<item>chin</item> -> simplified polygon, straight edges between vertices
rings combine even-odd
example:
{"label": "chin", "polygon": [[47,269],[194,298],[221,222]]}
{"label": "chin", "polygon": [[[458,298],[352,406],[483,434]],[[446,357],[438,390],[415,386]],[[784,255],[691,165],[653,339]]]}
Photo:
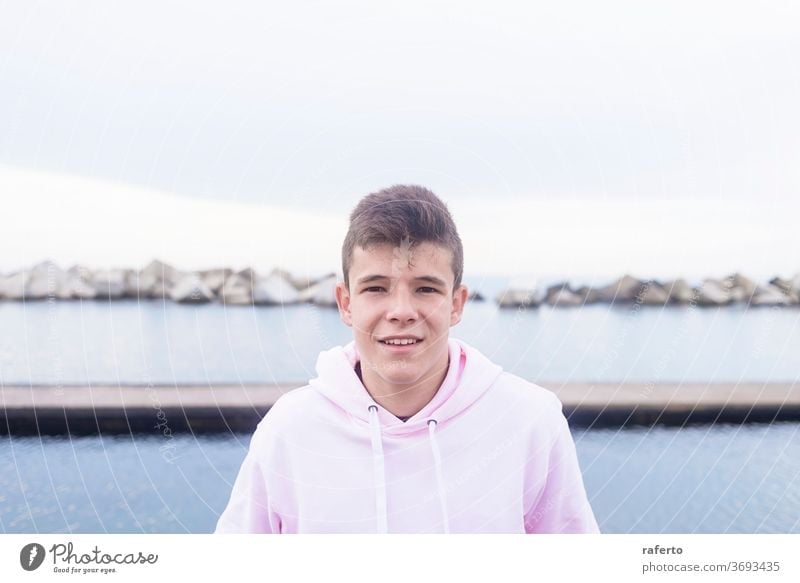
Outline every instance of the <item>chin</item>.
{"label": "chin", "polygon": [[409,385],[417,382],[421,380],[417,374],[397,374],[393,375],[389,374],[390,375],[384,375],[383,377],[385,381],[392,384],[405,385]]}

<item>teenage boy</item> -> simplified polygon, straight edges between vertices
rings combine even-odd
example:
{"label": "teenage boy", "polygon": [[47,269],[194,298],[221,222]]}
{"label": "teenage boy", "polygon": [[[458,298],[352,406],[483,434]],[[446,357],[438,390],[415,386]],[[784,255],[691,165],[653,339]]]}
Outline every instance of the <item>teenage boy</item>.
{"label": "teenage boy", "polygon": [[552,533],[599,532],[586,496],[571,436],[558,399],[552,393],[504,371],[466,343],[449,337],[449,328],[460,321],[469,292],[462,282],[464,250],[447,206],[430,191],[419,186],[395,186],[364,197],[352,213],[342,252],[344,281],[335,288],[340,318],[353,329],[354,341],[319,354],[316,378],[304,387],[282,396],[259,424],[233,488],[230,502],[218,522],[216,532],[279,533],[448,533]]}

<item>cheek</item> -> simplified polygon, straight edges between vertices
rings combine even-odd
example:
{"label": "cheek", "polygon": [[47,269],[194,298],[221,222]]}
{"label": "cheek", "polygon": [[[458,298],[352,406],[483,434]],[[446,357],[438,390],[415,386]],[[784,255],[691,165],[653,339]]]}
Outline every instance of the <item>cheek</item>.
{"label": "cheek", "polygon": [[436,307],[435,316],[438,323],[444,324],[448,324],[452,316],[452,308],[451,303],[447,301],[443,301]]}
{"label": "cheek", "polygon": [[357,305],[352,311],[352,319],[354,324],[358,324],[363,329],[371,329],[380,319],[380,312],[373,306]]}

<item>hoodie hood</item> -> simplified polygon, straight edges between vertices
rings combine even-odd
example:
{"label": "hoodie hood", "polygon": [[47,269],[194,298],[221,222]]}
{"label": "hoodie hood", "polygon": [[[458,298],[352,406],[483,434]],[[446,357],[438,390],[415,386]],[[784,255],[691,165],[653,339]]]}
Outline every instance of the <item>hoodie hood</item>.
{"label": "hoodie hood", "polygon": [[377,407],[377,416],[383,433],[391,435],[402,435],[428,429],[428,422],[432,419],[439,423],[443,423],[468,408],[486,392],[502,372],[502,368],[490,361],[478,351],[458,339],[450,338],[448,342],[449,356],[449,367],[443,383],[430,402],[421,410],[404,422],[375,402],[362,383],[355,371],[355,365],[360,359],[354,342],[325,351],[319,355],[316,367],[318,376],[308,384],[350,415],[366,424],[370,424],[372,417],[370,407]]}

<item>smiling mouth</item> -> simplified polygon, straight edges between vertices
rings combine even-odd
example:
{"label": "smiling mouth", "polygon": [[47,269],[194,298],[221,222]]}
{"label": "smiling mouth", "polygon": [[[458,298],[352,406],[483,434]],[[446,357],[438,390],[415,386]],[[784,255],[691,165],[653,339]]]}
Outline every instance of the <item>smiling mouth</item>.
{"label": "smiling mouth", "polygon": [[393,339],[379,340],[380,343],[390,346],[408,346],[420,343],[422,342],[422,339],[407,338],[401,338],[397,339]]}

